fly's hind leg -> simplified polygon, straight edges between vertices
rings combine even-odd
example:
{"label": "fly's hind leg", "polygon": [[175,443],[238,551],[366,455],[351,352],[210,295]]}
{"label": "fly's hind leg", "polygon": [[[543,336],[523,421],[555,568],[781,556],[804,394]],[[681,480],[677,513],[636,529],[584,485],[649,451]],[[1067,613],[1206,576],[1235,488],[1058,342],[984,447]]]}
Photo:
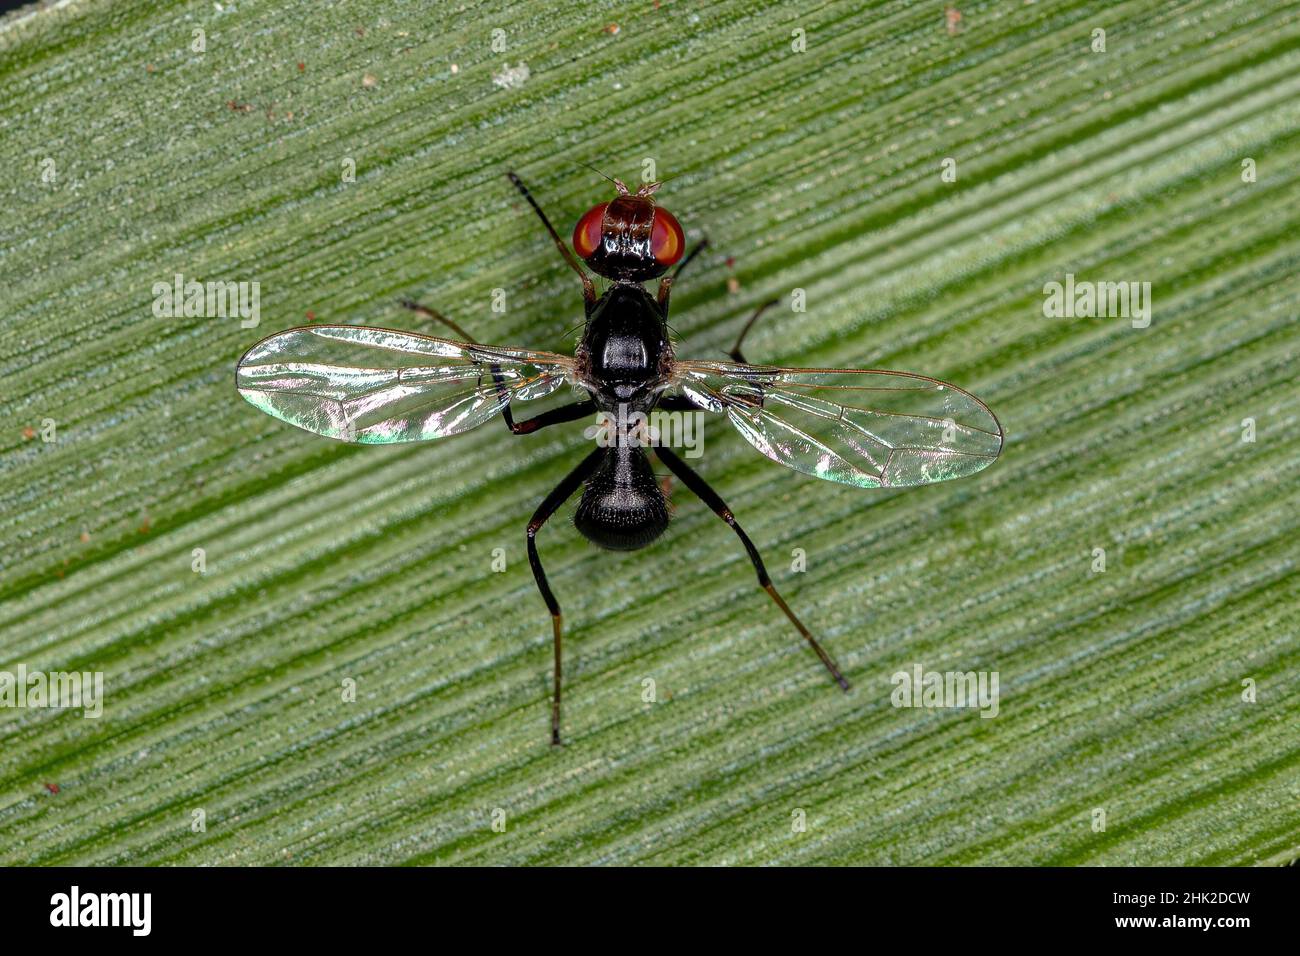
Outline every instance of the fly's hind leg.
{"label": "fly's hind leg", "polygon": [[550,587],[536,547],[536,536],[545,523],[597,468],[607,450],[598,448],[565,477],[540,505],[527,526],[527,550],[529,562],[539,591],[551,615],[553,634],[554,658],[554,675],[551,723],[551,744],[560,746],[562,668],[561,664],[562,618],[560,606]]}
{"label": "fly's hind leg", "polygon": [[660,447],[655,450],[661,461],[681,480],[683,484],[699,497],[723,520],[732,528],[745,548],[756,572],[759,584],[808,643],[837,684],[845,691],[850,690],[850,685],[835,662],[789,607],[773,585],[757,549],[720,496],[692,469],[672,452]]}

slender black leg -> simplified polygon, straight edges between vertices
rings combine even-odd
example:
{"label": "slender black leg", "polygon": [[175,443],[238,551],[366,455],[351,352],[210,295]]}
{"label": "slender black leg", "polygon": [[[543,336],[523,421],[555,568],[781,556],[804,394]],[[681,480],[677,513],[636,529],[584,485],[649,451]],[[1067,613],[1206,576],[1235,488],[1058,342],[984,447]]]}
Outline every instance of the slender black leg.
{"label": "slender black leg", "polygon": [[518,435],[531,433],[554,424],[575,421],[596,413],[596,407],[593,401],[583,400],[545,412],[531,418],[516,422],[511,416],[507,405],[503,410],[503,414],[512,433]]}
{"label": "slender black leg", "polygon": [[709,246],[708,239],[703,237],[678,265],[674,271],[661,279],[657,294],[657,301],[665,318],[668,314],[668,306],[672,286],[687,265],[703,250]]}
{"label": "slender black leg", "polygon": [[472,344],[480,344],[456,323],[439,312],[409,299],[403,299],[399,301],[403,307],[425,317],[442,323],[450,328],[465,342]]}
{"label": "slender black leg", "polygon": [[780,300],[774,299],[760,305],[743,327],[733,347],[728,353],[734,361],[744,364],[748,364],[741,351],[741,346],[745,337],[758,318],[769,308],[777,304]]}
{"label": "slender black leg", "polygon": [[554,678],[551,743],[556,746],[560,745],[561,699],[561,659],[562,625],[561,609],[549,585],[537,551],[535,540],[539,530],[554,513],[598,467],[608,449],[598,448],[589,455],[544,499],[527,526],[527,549],[529,561],[539,590],[552,617],[554,648]]}
{"label": "slender black leg", "polygon": [[693,492],[735,531],[747,551],[756,572],[760,586],[765,590],[799,632],[808,642],[830,674],[843,690],[848,691],[851,687],[833,660],[792,611],[774,587],[756,548],[719,495],[692,469],[673,453],[662,447],[654,449],[662,462]]}
{"label": "slender black leg", "polygon": [[[569,405],[554,409],[523,421],[515,422],[508,404],[503,408],[503,419],[513,434],[528,434],[550,425],[577,420],[595,413],[596,408],[592,401],[582,401]],[[410,300],[400,300],[402,306],[422,316],[436,320],[448,326],[467,343],[478,344],[469,334],[453,321],[435,310]],[[499,369],[493,366],[494,380],[499,387],[503,387],[503,380],[499,375]]]}
{"label": "slender black leg", "polygon": [[655,407],[662,410],[673,411],[688,411],[698,412],[706,410],[691,401],[683,395],[671,395],[665,394],[660,398]]}
{"label": "slender black leg", "polygon": [[528,189],[512,170],[505,173],[511,181],[538,215],[561,254],[578,275],[583,283],[584,297],[588,314],[594,306],[597,300],[594,284],[571,251],[556,231],[545,214]]}

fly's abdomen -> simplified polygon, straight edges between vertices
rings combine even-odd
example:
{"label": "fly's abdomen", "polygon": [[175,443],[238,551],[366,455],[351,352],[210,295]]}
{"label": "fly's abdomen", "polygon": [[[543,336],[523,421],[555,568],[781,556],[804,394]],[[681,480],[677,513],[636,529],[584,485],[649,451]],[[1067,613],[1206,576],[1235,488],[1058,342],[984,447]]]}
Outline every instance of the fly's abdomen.
{"label": "fly's abdomen", "polygon": [[584,536],[598,546],[612,550],[634,550],[647,546],[659,537],[668,526],[670,516],[667,504],[645,454],[639,447],[610,448],[605,462],[585,485],[574,519],[575,525]]}

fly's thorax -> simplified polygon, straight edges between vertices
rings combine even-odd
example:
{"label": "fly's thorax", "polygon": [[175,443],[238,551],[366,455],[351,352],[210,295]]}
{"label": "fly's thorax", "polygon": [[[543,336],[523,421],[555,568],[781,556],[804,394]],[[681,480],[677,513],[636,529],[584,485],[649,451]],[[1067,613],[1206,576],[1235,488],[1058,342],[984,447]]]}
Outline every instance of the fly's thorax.
{"label": "fly's thorax", "polygon": [[662,314],[657,304],[641,285],[618,282],[608,290],[594,308],[586,326],[578,351],[581,374],[598,407],[608,411],[623,403],[647,412],[661,392],[672,361],[672,348]]}

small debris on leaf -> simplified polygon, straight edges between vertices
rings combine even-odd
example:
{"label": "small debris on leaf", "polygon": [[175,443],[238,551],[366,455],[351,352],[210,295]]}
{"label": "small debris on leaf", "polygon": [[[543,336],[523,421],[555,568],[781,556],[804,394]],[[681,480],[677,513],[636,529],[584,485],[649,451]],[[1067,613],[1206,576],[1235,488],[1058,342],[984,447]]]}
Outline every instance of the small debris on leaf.
{"label": "small debris on leaf", "polygon": [[530,70],[526,63],[521,61],[516,67],[510,67],[508,63],[504,66],[502,70],[493,75],[493,83],[504,89],[508,89],[521,87],[530,77]]}

